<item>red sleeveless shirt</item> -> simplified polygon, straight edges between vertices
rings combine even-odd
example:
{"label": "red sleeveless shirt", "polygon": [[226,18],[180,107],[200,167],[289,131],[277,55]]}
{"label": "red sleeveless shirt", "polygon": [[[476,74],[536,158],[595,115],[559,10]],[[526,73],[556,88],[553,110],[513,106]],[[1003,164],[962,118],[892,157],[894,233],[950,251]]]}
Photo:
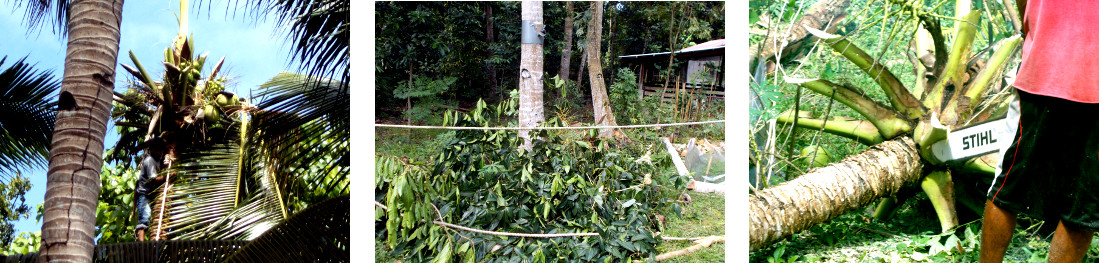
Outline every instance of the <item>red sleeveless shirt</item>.
{"label": "red sleeveless shirt", "polygon": [[1029,0],[1024,15],[1024,23],[1027,30],[1022,49],[1022,61],[1014,87],[1030,93],[1060,98],[1083,103],[1099,103],[1099,29],[1099,1],[1033,0]]}

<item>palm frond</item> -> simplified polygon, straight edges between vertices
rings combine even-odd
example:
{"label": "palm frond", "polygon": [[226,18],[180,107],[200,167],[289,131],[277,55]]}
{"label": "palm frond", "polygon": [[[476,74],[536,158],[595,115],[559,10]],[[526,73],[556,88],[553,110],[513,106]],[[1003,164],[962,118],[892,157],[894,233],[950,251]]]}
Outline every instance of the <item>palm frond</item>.
{"label": "palm frond", "polygon": [[25,8],[25,13],[24,17],[29,29],[33,30],[37,30],[48,24],[52,24],[54,33],[62,37],[67,36],[67,29],[69,6],[70,2],[67,0],[58,0],[54,1],[48,0],[16,0],[16,9]]}
{"label": "palm frond", "polygon": [[[319,201],[331,196],[347,193],[348,176],[350,172],[349,158],[350,124],[350,98],[346,89],[341,89],[342,83],[330,79],[318,78],[300,74],[283,72],[260,86],[258,110],[255,114],[257,141],[264,146],[268,164],[279,174],[281,189],[289,189],[285,197],[293,203],[300,199]],[[295,205],[292,210],[302,208]]]}
{"label": "palm frond", "polygon": [[281,223],[243,247],[228,258],[225,262],[267,262],[278,261],[288,258],[306,258],[324,262],[349,262],[350,236],[349,226],[350,218],[350,198],[348,194],[315,204]]}
{"label": "palm frond", "polygon": [[[346,89],[349,81],[349,64],[350,0],[245,0],[243,1],[234,1],[236,9],[242,9],[259,20],[273,18],[276,24],[281,25],[287,39],[293,45],[289,56],[295,60],[298,65],[298,70],[310,75],[341,80],[341,89]],[[200,10],[203,1],[195,1]]]}
{"label": "palm frond", "polygon": [[228,132],[240,134],[236,137],[228,136],[228,142],[181,151],[178,165],[169,169],[176,175],[169,192],[166,228],[168,239],[249,239],[254,238],[269,228],[285,219],[285,212],[274,178],[263,163],[254,158],[261,150],[248,139],[254,131],[245,125],[229,127]]}
{"label": "palm frond", "polygon": [[[53,76],[51,71],[42,71],[34,69],[32,65],[25,63],[24,58],[17,61],[0,73],[0,114],[0,140],[0,173],[10,173],[18,170],[17,166],[24,165],[40,167],[45,164],[51,140],[54,122],[55,94],[60,86],[60,82]],[[0,69],[4,66],[7,57],[0,58]]]}

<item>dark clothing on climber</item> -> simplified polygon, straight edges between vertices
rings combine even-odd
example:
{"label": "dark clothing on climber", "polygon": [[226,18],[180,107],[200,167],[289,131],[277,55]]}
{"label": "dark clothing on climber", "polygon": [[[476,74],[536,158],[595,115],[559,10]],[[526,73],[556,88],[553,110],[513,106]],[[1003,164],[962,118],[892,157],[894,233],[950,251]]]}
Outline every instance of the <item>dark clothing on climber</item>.
{"label": "dark clothing on climber", "polygon": [[143,158],[140,166],[140,170],[135,187],[136,202],[138,218],[138,225],[134,228],[138,230],[147,228],[150,223],[151,211],[149,193],[151,189],[155,188],[154,184],[158,171],[161,167],[162,162],[156,158],[151,154],[146,153]]}

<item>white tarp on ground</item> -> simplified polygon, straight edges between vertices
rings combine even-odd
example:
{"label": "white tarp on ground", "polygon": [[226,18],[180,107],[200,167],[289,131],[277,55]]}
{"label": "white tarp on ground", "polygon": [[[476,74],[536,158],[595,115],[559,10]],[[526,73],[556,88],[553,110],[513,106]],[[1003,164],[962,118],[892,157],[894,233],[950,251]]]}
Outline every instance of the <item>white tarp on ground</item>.
{"label": "white tarp on ground", "polygon": [[[672,144],[668,138],[662,138],[666,148],[671,154],[678,173],[682,175],[691,175],[692,179],[692,189],[699,192],[705,192],[724,193],[725,174],[711,174],[713,165],[724,165],[725,159],[723,148],[724,143],[713,144],[706,140],[697,141],[693,138],[689,140],[687,144]],[[686,161],[682,160],[685,156]]]}

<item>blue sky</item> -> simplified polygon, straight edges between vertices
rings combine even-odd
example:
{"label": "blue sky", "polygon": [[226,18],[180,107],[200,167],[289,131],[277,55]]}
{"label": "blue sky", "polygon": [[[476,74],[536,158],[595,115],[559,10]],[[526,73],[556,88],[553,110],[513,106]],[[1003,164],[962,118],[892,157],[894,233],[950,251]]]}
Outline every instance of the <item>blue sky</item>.
{"label": "blue sky", "polygon": [[[248,98],[258,86],[281,71],[294,71],[294,67],[288,64],[290,60],[287,55],[290,49],[284,43],[283,33],[276,31],[274,21],[256,21],[237,12],[235,19],[230,11],[227,17],[225,3],[220,3],[206,11],[205,5],[199,15],[192,9],[189,24],[199,54],[209,51],[205,73],[223,56],[227,59],[219,75],[228,73],[233,82],[227,89]],[[127,1],[124,6],[118,62],[132,65],[127,52],[132,51],[153,76],[163,72],[163,66],[157,66],[163,59],[163,52],[179,30],[175,14],[179,6],[177,1]],[[4,36],[0,44],[0,56],[9,56],[5,66],[26,55],[28,63],[36,64],[36,69],[51,70],[59,81],[62,75],[65,50],[65,43],[48,28],[29,33],[23,22],[24,9],[15,8],[11,1],[4,1],[0,6],[0,36]],[[23,174],[31,179],[33,187],[26,195],[27,204],[33,208],[43,201],[46,183],[46,173],[45,168],[31,170]],[[15,224],[16,232],[32,232],[40,230],[41,224],[35,222],[33,214],[30,219],[20,220]],[[129,80],[129,75],[119,66],[116,71],[116,91],[124,91],[124,80]],[[108,131],[106,148],[112,147],[119,137],[111,126]]]}

